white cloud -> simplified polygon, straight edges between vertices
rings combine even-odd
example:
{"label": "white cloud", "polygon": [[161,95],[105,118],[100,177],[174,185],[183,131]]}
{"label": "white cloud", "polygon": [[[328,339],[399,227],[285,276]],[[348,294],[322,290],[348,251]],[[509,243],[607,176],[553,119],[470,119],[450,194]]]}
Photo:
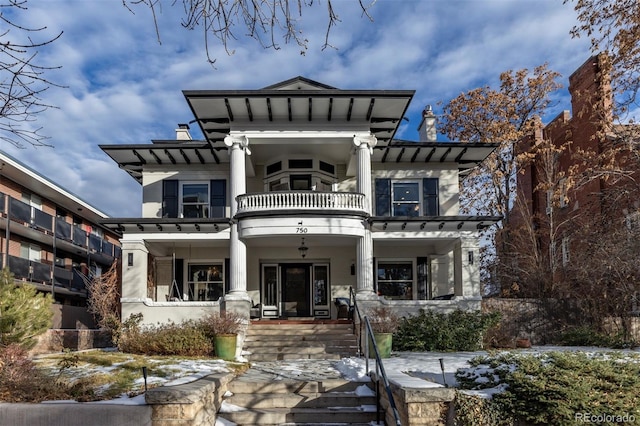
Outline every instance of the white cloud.
{"label": "white cloud", "polygon": [[[301,47],[278,40],[281,50],[264,50],[254,41],[241,37],[244,31],[236,30],[237,39],[229,45],[236,52],[230,56],[217,44],[210,51],[217,60],[214,68],[206,62],[201,28],[189,31],[181,27],[181,1],[174,7],[166,0],[158,17],[161,44],[157,39],[151,13],[143,7],[134,7],[134,14],[112,0],[29,0],[29,10],[20,16],[24,23],[35,27],[47,25],[46,35],[64,31],[62,38],[39,52],[39,56],[46,64],[63,66],[48,76],[67,89],[53,88],[45,94],[45,100],[59,107],[43,113],[37,122],[55,148],[17,150],[4,144],[0,147],[101,210],[116,216],[140,216],[140,186],[99,149],[99,144],[146,143],[153,139],[173,139],[176,125],[193,119],[181,91],[185,89],[250,89],[262,87],[300,75],[340,88],[415,89],[416,94],[409,112],[410,122],[403,125],[397,136],[404,139],[417,139],[416,128],[424,105],[448,100],[462,92],[497,81],[499,73],[508,69],[532,68],[545,62],[566,77],[590,55],[586,40],[572,40],[568,32],[575,23],[575,14],[570,5],[554,0],[432,0],[378,0],[371,10],[374,23],[361,15],[357,2],[333,2],[341,21],[330,34],[331,47],[322,50],[327,25],[326,2],[316,2],[314,8],[304,10],[300,22],[309,49],[301,56]],[[567,96],[558,94],[558,110],[550,112],[552,116],[569,106]]]}

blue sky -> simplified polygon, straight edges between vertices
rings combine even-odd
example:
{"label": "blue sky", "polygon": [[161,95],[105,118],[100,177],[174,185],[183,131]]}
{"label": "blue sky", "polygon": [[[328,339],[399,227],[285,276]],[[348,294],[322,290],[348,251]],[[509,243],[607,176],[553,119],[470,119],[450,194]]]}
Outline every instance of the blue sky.
{"label": "blue sky", "polygon": [[[174,139],[176,125],[193,119],[181,91],[199,89],[256,89],[300,75],[341,89],[410,89],[416,91],[406,122],[395,137],[416,141],[420,114],[426,104],[437,105],[478,86],[496,85],[501,71],[529,68],[545,63],[561,74],[564,88],[554,96],[557,103],[546,120],[571,107],[566,89],[568,76],[590,56],[588,40],[571,38],[569,32],[577,20],[572,4],[563,4],[562,0],[378,0],[370,10],[374,22],[362,17],[356,0],[333,0],[334,7],[342,22],[332,29],[330,41],[335,48],[322,49],[327,21],[325,0],[304,11],[299,24],[309,42],[304,56],[297,45],[281,43],[281,50],[265,50],[253,40],[241,37],[245,32],[238,28],[238,38],[229,46],[235,53],[228,56],[219,44],[210,50],[217,61],[214,68],[207,63],[202,32],[181,28],[182,0],[172,7],[172,0],[164,0],[159,16],[160,44],[149,9],[134,7],[135,15],[122,6],[121,0],[28,0],[28,10],[17,17],[21,24],[33,27],[47,26],[46,35],[64,32],[60,40],[41,50],[37,58],[48,65],[63,67],[46,75],[64,88],[53,87],[43,95],[44,100],[58,107],[41,114],[34,126],[42,127],[53,147],[18,149],[2,140],[0,148],[112,217],[140,217],[142,188],[97,147],[101,144],[149,143],[151,139]],[[201,135],[192,127],[194,138]]]}

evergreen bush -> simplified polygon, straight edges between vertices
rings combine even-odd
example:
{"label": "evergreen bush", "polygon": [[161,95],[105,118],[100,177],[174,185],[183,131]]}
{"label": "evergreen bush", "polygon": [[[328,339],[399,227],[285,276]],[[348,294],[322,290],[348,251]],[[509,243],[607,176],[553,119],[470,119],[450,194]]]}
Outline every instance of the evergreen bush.
{"label": "evergreen bush", "polygon": [[614,352],[591,354],[583,352],[548,352],[543,354],[531,355],[509,353],[475,358],[471,361],[472,368],[459,370],[456,375],[460,388],[477,390],[495,387],[498,382],[504,391],[494,394],[491,406],[493,411],[498,407],[504,421],[511,418],[530,424],[574,425],[587,418],[601,419],[598,424],[612,425],[621,423],[640,424],[640,397],[637,392],[640,382],[640,356],[633,353]]}
{"label": "evergreen bush", "polygon": [[32,348],[37,342],[37,337],[47,331],[52,325],[53,313],[51,309],[52,297],[48,294],[38,293],[35,287],[26,283],[15,284],[13,275],[9,271],[7,267],[0,272],[0,347],[16,344],[26,349]]}
{"label": "evergreen bush", "polygon": [[393,344],[394,350],[401,351],[473,351],[482,349],[484,336],[487,331],[498,324],[500,319],[500,313],[496,312],[486,313],[471,311],[456,310],[450,313],[442,313],[421,309],[418,314],[403,318],[394,336]]}

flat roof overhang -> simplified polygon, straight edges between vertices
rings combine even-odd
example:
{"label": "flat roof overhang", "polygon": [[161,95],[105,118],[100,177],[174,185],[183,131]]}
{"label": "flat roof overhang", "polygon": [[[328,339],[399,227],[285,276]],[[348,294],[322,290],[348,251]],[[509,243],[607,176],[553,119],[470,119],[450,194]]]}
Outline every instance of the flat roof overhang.
{"label": "flat roof overhang", "polygon": [[[228,149],[225,145],[215,146],[206,141],[155,141],[150,144],[99,145],[101,149],[115,161],[119,166],[139,182],[141,182],[143,169],[148,166],[169,165],[216,165],[230,163]],[[380,143],[373,149],[372,162],[387,163],[413,163],[418,164],[454,162],[458,164],[459,172],[463,175],[478,165],[498,147],[497,143],[432,142],[418,142],[394,140],[388,143]]]}
{"label": "flat roof overhang", "polygon": [[500,144],[496,143],[438,142],[417,142],[398,140],[394,140],[386,144],[377,144],[373,151],[372,162],[387,163],[413,163],[417,164],[424,163],[448,163],[453,162],[458,164],[459,174],[464,175],[484,161]]}
{"label": "flat roof overhang", "polygon": [[502,220],[502,216],[432,216],[410,217],[393,217],[375,216],[368,219],[373,232],[388,232],[401,231],[412,232],[423,231],[427,232],[442,231],[479,231],[489,227],[497,223]]}
{"label": "flat roof overhang", "polygon": [[110,218],[110,219],[102,221],[102,225],[122,234],[129,233],[151,233],[155,234],[160,233],[217,233],[229,229],[231,223],[229,218]]}
{"label": "flat roof overhang", "polygon": [[342,90],[325,86],[314,89],[295,89],[269,88],[254,90],[184,90],[183,92],[195,119],[207,141],[214,143],[223,141],[224,137],[232,131],[254,123],[264,123],[270,126],[302,127],[309,128],[326,126],[335,123],[366,123],[370,131],[381,141],[388,141],[392,139],[405,115],[415,91],[411,90]]}

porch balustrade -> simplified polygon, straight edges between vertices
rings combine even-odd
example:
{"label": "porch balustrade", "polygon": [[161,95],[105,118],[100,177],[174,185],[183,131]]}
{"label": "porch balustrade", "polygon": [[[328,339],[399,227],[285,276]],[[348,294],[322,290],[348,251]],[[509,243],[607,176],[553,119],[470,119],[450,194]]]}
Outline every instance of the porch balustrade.
{"label": "porch balustrade", "polygon": [[248,194],[244,194],[237,197],[238,205],[238,213],[243,213],[261,211],[293,210],[298,209],[304,210],[341,211],[366,211],[364,194],[348,192],[329,192],[307,191],[279,191],[275,192]]}

